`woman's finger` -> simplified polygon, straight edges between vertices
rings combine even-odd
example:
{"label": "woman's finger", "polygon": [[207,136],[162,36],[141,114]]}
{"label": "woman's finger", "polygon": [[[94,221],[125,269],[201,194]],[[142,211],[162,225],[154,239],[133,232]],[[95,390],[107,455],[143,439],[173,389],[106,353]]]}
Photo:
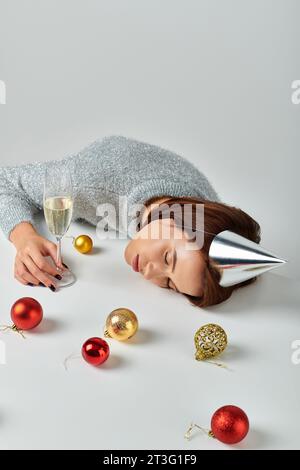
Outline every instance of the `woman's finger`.
{"label": "woman's finger", "polygon": [[33,285],[37,285],[39,284],[39,280],[30,274],[27,269],[23,262],[17,259],[15,261],[14,270],[15,276],[20,282],[20,279],[28,284],[29,283]]}
{"label": "woman's finger", "polygon": [[46,259],[40,252],[38,249],[33,249],[35,250],[31,250],[30,255],[28,255],[33,261],[40,271],[47,273],[54,277],[58,275],[58,273],[57,268],[50,263]]}
{"label": "woman's finger", "polygon": [[39,279],[38,279],[31,274],[25,267],[24,272],[22,276],[22,277],[27,283],[32,284],[35,286],[38,286],[40,283]]}
{"label": "woman's finger", "polygon": [[23,262],[30,273],[47,287],[51,288],[51,286],[56,287],[56,285],[53,279],[39,268],[34,262],[30,256],[26,256]]}
{"label": "woman's finger", "polygon": [[25,280],[15,272],[14,275],[15,279],[19,281],[21,284],[26,285],[28,284],[26,280]]}
{"label": "woman's finger", "polygon": [[26,266],[21,262],[22,261],[16,260],[14,268],[14,274],[16,279],[23,284],[38,285],[40,281],[30,274],[26,268]]}

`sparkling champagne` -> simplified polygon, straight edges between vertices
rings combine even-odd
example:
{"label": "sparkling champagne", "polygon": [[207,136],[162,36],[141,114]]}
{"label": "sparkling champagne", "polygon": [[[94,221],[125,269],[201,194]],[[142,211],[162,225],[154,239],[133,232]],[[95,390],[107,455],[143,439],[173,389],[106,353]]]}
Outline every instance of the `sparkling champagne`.
{"label": "sparkling champagne", "polygon": [[47,225],[51,233],[56,237],[61,237],[65,234],[69,227],[71,222],[73,209],[73,200],[69,197],[64,197],[59,196],[55,197],[49,197],[45,199],[44,204],[44,213]]}

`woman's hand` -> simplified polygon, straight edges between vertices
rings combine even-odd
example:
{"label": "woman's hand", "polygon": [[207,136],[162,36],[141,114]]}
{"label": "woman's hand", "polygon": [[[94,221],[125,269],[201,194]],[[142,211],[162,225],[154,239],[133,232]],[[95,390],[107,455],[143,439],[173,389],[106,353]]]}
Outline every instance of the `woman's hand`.
{"label": "woman's hand", "polygon": [[[38,285],[41,283],[54,291],[56,286],[53,276],[60,280],[60,276],[56,268],[56,245],[38,234],[30,223],[22,222],[13,229],[10,235],[10,239],[14,245],[17,251],[15,259],[14,270],[14,275],[17,280],[23,284],[29,284]],[[45,259],[49,255],[53,260],[55,265]],[[59,265],[58,268],[63,271],[67,269],[63,265]]]}

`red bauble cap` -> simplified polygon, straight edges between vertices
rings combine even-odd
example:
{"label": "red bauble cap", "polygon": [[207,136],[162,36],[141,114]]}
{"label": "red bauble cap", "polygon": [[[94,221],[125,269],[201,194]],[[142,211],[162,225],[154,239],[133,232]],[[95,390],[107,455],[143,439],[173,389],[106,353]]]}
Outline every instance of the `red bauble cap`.
{"label": "red bauble cap", "polygon": [[220,408],[213,414],[211,421],[211,430],[215,438],[226,444],[234,444],[240,442],[247,434],[249,430],[249,421],[247,416],[245,412],[240,408],[236,406],[231,405],[227,405]]}

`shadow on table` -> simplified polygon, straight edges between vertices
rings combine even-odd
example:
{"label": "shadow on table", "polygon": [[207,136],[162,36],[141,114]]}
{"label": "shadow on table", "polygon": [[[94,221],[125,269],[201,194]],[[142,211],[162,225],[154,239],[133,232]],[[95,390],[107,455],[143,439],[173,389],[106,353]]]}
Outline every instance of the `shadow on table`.
{"label": "shadow on table", "polygon": [[228,344],[228,345],[225,351],[219,356],[220,358],[220,362],[222,358],[222,362],[226,363],[230,361],[230,363],[234,362],[236,360],[240,361],[241,359],[243,360],[253,356],[254,351],[248,348],[243,345],[232,344]]}
{"label": "shadow on table", "polygon": [[119,368],[120,367],[124,365],[126,361],[125,361],[123,357],[120,356],[115,354],[111,354],[107,361],[96,368],[99,369],[106,369],[106,370]]}
{"label": "shadow on table", "polygon": [[229,447],[244,450],[252,450],[265,449],[269,447],[276,448],[278,444],[277,442],[276,435],[269,430],[263,431],[254,427],[252,427],[250,422],[250,429],[248,434],[243,441],[235,445]]}
{"label": "shadow on table", "polygon": [[49,318],[44,318],[40,324],[35,328],[31,330],[30,329],[30,334],[42,334],[56,332],[65,328],[65,323],[60,320]]}
{"label": "shadow on table", "polygon": [[218,305],[208,307],[204,310],[219,313],[233,314],[237,313],[241,314],[243,311],[264,310],[270,310],[274,313],[283,314],[288,310],[291,311],[298,316],[300,303],[300,281],[295,279],[288,278],[274,273],[267,273],[262,276],[259,276],[255,282],[251,285],[240,288],[233,292],[232,296],[226,301]]}
{"label": "shadow on table", "polygon": [[154,343],[160,334],[155,331],[143,328],[140,328],[134,336],[126,341],[126,344],[141,344]]}
{"label": "shadow on table", "polygon": [[85,256],[92,256],[97,255],[101,253],[105,253],[103,252],[107,251],[105,247],[94,246],[91,252],[90,253],[86,253]]}

